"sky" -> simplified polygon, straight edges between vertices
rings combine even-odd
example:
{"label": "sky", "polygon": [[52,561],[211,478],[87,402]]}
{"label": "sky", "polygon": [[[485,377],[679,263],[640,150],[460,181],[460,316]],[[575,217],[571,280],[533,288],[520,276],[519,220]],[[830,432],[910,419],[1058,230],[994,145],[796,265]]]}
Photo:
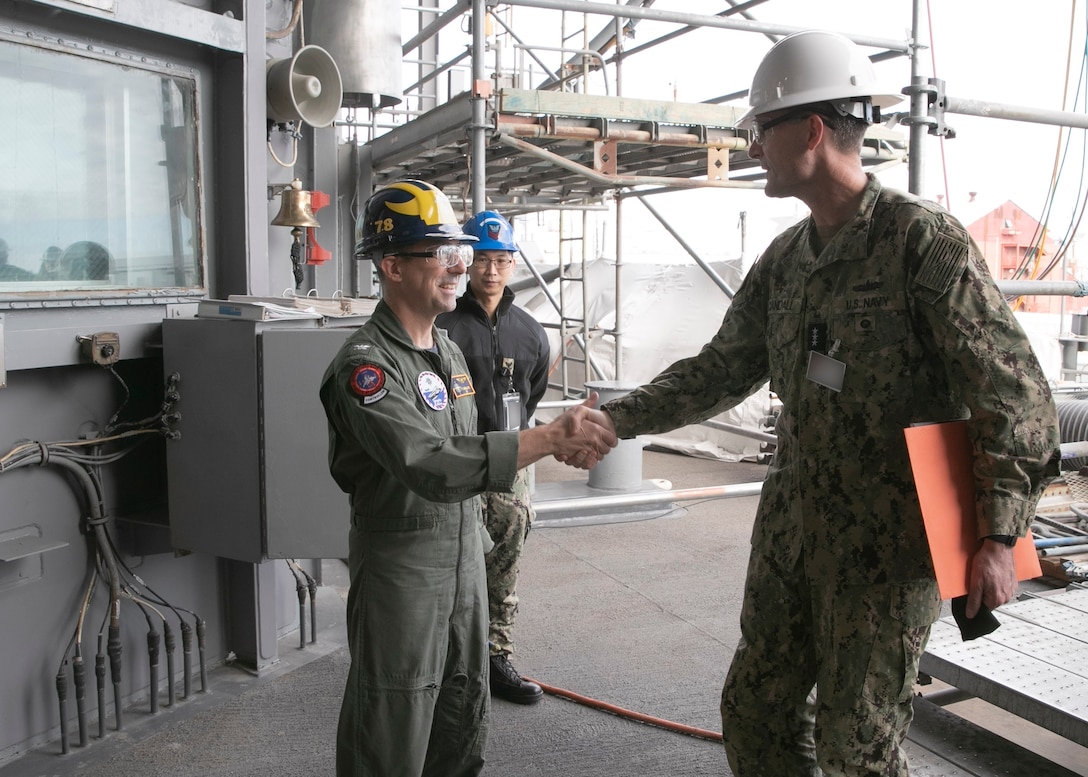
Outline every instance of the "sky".
{"label": "sky", "polygon": [[[1084,99],[1075,104],[1085,48],[1085,3],[1081,0],[1038,0],[1031,4],[1009,0],[921,0],[920,42],[926,45],[919,75],[944,79],[947,94],[958,99],[1040,109],[1085,112]],[[955,139],[926,138],[922,196],[939,199],[966,223],[1010,199],[1038,220],[1048,213],[1052,234],[1061,234],[1072,221],[1080,196],[1085,131],[1000,119],[948,114],[945,121],[957,131]],[[748,88],[755,69],[773,41],[759,33],[703,28],[626,60],[620,77],[623,96],[695,103]],[[775,233],[808,213],[798,201],[772,201],[760,192],[701,190],[654,197],[652,202],[705,259],[754,258]],[[769,0],[749,12],[756,21],[793,27],[831,29],[850,34],[902,40],[910,36],[912,2],[901,0]],[[525,43],[556,47],[560,36],[557,11],[513,6],[512,24]],[[660,0],[651,8],[711,15],[723,10],[723,0]],[[898,89],[911,83],[909,60],[901,58],[876,65],[877,77]],[[683,253],[668,236],[650,234],[624,244],[641,246],[648,254],[666,250],[683,260]],[[676,25],[639,21],[628,49],[676,29]],[[1071,147],[1049,211],[1047,202],[1060,140]],[[907,189],[906,165],[880,174],[885,185]],[[581,27],[581,19],[568,13],[568,47],[581,46],[581,37],[569,33]],[[590,91],[604,94],[604,78],[589,84]],[[594,33],[602,26],[603,17],[590,17],[589,28]],[[644,217],[624,217],[647,231]],[[611,93],[617,92],[614,72],[607,83]],[[1072,25],[1072,67],[1067,74]],[[740,213],[746,213],[743,243]],[[642,207],[634,202],[626,214]],[[601,250],[609,252],[605,236]],[[905,102],[892,110],[906,110]],[[733,104],[747,107],[746,99]]]}

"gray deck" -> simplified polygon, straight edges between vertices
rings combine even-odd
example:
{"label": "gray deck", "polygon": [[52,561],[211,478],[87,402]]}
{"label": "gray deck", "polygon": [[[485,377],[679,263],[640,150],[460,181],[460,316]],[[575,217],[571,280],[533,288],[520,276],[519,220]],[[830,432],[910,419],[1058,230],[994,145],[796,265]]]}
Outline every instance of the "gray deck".
{"label": "gray deck", "polygon": [[[524,558],[515,665],[528,676],[597,700],[667,721],[718,731],[718,701],[722,680],[738,636],[737,620],[756,496],[688,504],[669,516],[635,522],[533,529]],[[345,572],[341,561],[327,561],[319,599],[318,643],[299,650],[297,633],[282,637],[279,663],[258,678],[228,666],[211,672],[211,690],[155,714],[136,708],[126,716],[126,728],[61,757],[56,742],[0,768],[0,777],[314,777],[333,774],[334,731],[347,663],[344,628]],[[637,722],[550,695],[532,708],[494,701],[485,777],[577,777],[730,775],[720,744]],[[907,747],[914,774],[929,777],[1088,777],[1088,749],[973,700],[942,709],[921,697]],[[754,464],[725,464],[647,451],[645,476],[670,480],[678,488],[761,480],[765,467]],[[538,468],[538,481],[581,477],[556,465]]]}

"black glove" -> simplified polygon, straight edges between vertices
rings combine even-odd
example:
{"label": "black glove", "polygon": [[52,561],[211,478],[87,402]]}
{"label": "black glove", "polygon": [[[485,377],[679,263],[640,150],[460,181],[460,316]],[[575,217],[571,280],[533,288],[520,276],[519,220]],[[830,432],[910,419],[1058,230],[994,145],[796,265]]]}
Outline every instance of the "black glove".
{"label": "black glove", "polygon": [[953,616],[960,630],[963,642],[981,637],[993,632],[999,627],[1000,623],[989,609],[982,605],[974,618],[968,618],[966,615],[967,595],[951,599],[951,607]]}

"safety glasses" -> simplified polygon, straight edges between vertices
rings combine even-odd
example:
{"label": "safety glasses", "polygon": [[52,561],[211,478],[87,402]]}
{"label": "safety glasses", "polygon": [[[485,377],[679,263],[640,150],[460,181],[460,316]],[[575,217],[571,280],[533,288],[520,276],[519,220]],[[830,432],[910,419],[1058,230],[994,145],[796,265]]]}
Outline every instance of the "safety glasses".
{"label": "safety glasses", "polygon": [[445,243],[425,252],[411,252],[401,251],[389,252],[385,256],[392,256],[433,259],[443,268],[452,268],[459,263],[467,267],[473,262],[473,250],[471,245],[460,243]]}

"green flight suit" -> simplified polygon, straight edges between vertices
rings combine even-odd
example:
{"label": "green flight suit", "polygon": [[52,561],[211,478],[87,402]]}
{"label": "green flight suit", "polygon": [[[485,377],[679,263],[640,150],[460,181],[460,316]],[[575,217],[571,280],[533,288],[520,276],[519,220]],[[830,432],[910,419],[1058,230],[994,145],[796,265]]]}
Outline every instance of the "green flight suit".
{"label": "green flight suit", "polygon": [[[903,434],[907,425],[966,417],[975,455],[979,535],[1025,533],[1047,479],[1058,474],[1058,419],[1046,379],[1022,329],[990,277],[981,253],[960,223],[938,206],[882,187],[871,175],[857,213],[818,254],[814,249],[815,227],[809,218],[779,235],[751,270],[728,309],[718,333],[697,355],[674,363],[643,388],[605,405],[620,437],[660,432],[701,421],[736,404],[769,381],[782,403],[775,456],[767,474],[757,514],[741,618],[742,636],[723,690],[722,711],[727,754],[737,776],[820,774],[858,774],[907,775],[899,745],[910,723],[911,687],[939,602]],[[814,684],[818,686],[814,743],[812,722],[797,714]],[[826,369],[810,372],[810,358]]]}
{"label": "green flight suit", "polygon": [[486,586],[483,566],[481,492],[511,490],[516,476],[518,432],[476,433],[476,409],[468,371],[459,348],[435,328],[435,352],[417,348],[383,300],[370,320],[345,342],[323,376],[320,394],[329,422],[330,472],[350,498],[348,636],[352,659],[337,732],[337,777],[449,777],[479,774],[482,768],[489,707]]}

